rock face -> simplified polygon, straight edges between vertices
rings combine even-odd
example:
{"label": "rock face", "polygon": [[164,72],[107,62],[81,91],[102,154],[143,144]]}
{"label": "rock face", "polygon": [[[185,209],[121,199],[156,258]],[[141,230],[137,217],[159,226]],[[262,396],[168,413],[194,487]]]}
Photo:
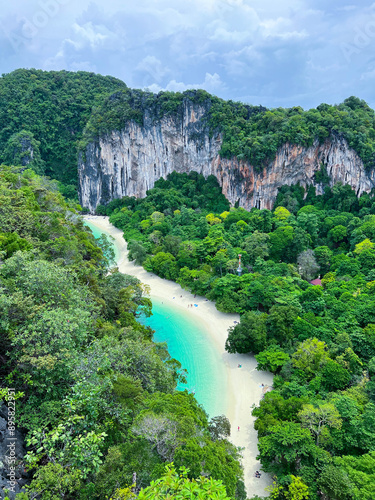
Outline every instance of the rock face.
{"label": "rock face", "polygon": [[272,209],[279,188],[283,185],[292,185],[298,183],[305,188],[310,185],[315,186],[317,194],[323,194],[324,185],[315,181],[315,175],[323,166],[326,170],[329,177],[329,183],[331,187],[339,182],[350,185],[356,192],[357,196],[370,191],[375,185],[375,171],[366,172],[362,161],[354,150],[350,149],[345,139],[341,137],[333,136],[322,144],[317,141],[309,148],[286,143],[278,150],[275,160],[264,168],[261,172],[257,172],[249,163],[235,160],[229,160],[217,158],[214,163],[216,175],[223,188],[224,193],[231,203],[237,202],[246,209],[251,209],[252,207]]}
{"label": "rock face", "polygon": [[254,207],[271,209],[280,186],[300,183],[304,187],[314,184],[318,193],[323,193],[323,186],[315,181],[315,175],[324,165],[330,178],[329,182],[331,186],[339,182],[350,185],[359,195],[375,186],[375,172],[365,172],[363,163],[355,151],[351,149],[343,137],[333,136],[321,145],[317,140],[310,148],[289,144],[283,145],[278,151],[275,159],[260,171],[245,161],[234,158],[225,160],[219,156],[222,138],[218,133],[211,135],[205,117],[208,109],[185,99],[181,114],[156,120],[146,112],[143,127],[133,122],[126,123],[121,131],[115,131],[88,145],[84,154],[80,155],[78,168],[80,199],[81,205],[93,212],[98,204],[106,204],[113,199],[128,196],[145,197],[147,190],[153,187],[156,180],[167,175],[173,171],[182,172],[197,171],[205,176],[212,175],[216,176],[226,196],[231,204],[237,203],[248,210]]}
{"label": "rock face", "polygon": [[[0,499],[3,499],[7,496],[12,500],[16,494],[22,492],[24,486],[29,482],[27,473],[25,469],[24,457],[26,453],[23,434],[17,429],[12,435],[8,429],[8,409],[4,404],[0,405]],[[8,495],[4,493],[5,488],[9,490]]]}
{"label": "rock face", "polygon": [[6,151],[8,155],[7,159],[13,164],[18,165],[25,167],[29,165],[34,159],[35,154],[34,149],[35,140],[32,134],[23,130],[23,131],[12,135],[8,141]]}

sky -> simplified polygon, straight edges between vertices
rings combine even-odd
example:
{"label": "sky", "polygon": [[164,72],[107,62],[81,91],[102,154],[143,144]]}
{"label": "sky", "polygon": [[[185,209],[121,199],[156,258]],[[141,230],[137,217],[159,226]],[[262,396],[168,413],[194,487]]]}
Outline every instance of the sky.
{"label": "sky", "polygon": [[347,96],[356,95],[375,108],[375,3],[355,0],[96,0],[1,0],[0,5],[0,74],[8,73],[18,68],[36,68],[46,70],[81,70],[114,76],[124,81],[129,87],[147,89],[157,93],[161,90],[182,91],[192,88],[202,88],[222,98],[270,107],[287,107],[299,105],[308,110],[324,102],[333,104],[342,102]]}

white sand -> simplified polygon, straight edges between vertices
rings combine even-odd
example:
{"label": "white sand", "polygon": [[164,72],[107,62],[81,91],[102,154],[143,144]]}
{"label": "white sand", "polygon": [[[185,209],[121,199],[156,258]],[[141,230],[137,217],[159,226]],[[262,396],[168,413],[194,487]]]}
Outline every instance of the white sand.
{"label": "white sand", "polygon": [[[266,487],[272,484],[271,477],[263,472],[260,479],[254,478],[254,472],[261,469],[261,463],[255,459],[258,453],[257,444],[257,434],[253,427],[254,419],[251,415],[251,408],[253,404],[258,405],[263,392],[272,384],[272,373],[256,371],[256,361],[254,356],[242,354],[228,354],[224,348],[228,329],[235,321],[239,321],[239,315],[222,313],[217,310],[214,303],[207,301],[202,297],[195,297],[175,283],[161,278],[128,261],[127,256],[127,247],[121,231],[110,224],[107,217],[97,216],[85,216],[84,218],[101,230],[108,232],[115,238],[115,244],[119,255],[118,266],[121,272],[135,276],[150,287],[150,297],[157,297],[172,308],[180,308],[197,318],[210,335],[213,343],[219,351],[226,369],[229,387],[227,416],[230,420],[232,432],[231,441],[237,446],[244,448],[242,461],[244,468],[246,492],[249,498],[256,494],[260,496],[267,496]],[[196,303],[199,307],[187,308],[188,303]]]}

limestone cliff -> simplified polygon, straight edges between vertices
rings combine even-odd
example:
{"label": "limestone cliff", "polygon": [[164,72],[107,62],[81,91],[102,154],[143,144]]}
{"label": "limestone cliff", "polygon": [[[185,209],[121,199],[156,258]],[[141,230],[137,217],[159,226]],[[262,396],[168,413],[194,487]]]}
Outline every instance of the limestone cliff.
{"label": "limestone cliff", "polygon": [[323,186],[315,182],[315,175],[323,164],[330,178],[330,186],[338,182],[350,185],[359,195],[375,186],[375,171],[366,172],[362,161],[354,150],[350,149],[343,137],[333,136],[322,144],[317,141],[309,148],[285,143],[278,151],[275,159],[260,171],[253,168],[248,162],[234,158],[225,160],[219,156],[222,140],[220,133],[210,134],[206,119],[207,107],[185,100],[180,113],[157,120],[146,111],[143,126],[133,122],[124,123],[123,129],[103,136],[88,145],[84,153],[80,155],[78,168],[79,176],[80,199],[82,206],[93,212],[98,204],[105,204],[113,199],[128,196],[144,197],[148,189],[152,188],[156,180],[167,175],[173,171],[182,172],[197,171],[206,177],[211,174],[216,176],[223,189],[225,195],[232,204],[237,202],[247,210],[255,206],[261,208],[272,208],[279,187],[285,184],[290,185],[298,183],[305,187],[311,184],[315,185],[318,193],[322,192]]}

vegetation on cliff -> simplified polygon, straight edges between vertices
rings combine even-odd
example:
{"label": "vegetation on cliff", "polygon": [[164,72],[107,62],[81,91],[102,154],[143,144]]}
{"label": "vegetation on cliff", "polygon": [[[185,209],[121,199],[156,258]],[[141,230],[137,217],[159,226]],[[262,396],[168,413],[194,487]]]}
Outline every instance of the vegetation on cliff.
{"label": "vegetation on cliff", "polygon": [[[201,130],[203,134],[222,133],[223,139],[220,155],[226,158],[235,157],[249,161],[254,167],[259,169],[273,159],[279,147],[287,142],[309,147],[316,140],[322,142],[334,134],[342,135],[362,159],[366,168],[371,169],[375,164],[375,113],[364,101],[352,96],[339,105],[322,104],[315,109],[305,111],[300,107],[272,109],[219,99],[203,90],[191,90],[183,93],[163,92],[156,94],[150,92],[130,89],[121,81],[112,77],[83,72],[54,71],[50,72],[20,69],[0,77],[0,161],[10,164],[25,165],[29,160],[31,169],[61,181],[60,188],[64,194],[73,197],[76,192],[77,180],[77,153],[91,141],[114,130],[124,129],[129,121],[148,126],[164,116],[182,117],[183,103],[187,101],[203,106],[205,111]],[[25,147],[25,134],[32,148]],[[196,133],[191,139],[200,140]],[[32,156],[26,154],[32,150]]]}
{"label": "vegetation on cliff", "polygon": [[[315,500],[320,498],[360,500],[374,498],[375,485],[372,467],[375,454],[375,276],[375,193],[364,194],[358,199],[350,186],[327,187],[323,196],[316,196],[313,188],[306,194],[302,188],[285,186],[280,190],[274,211],[253,209],[249,212],[241,208],[229,209],[222,204],[212,211],[212,201],[203,199],[197,208],[192,198],[186,203],[186,193],[203,192],[205,181],[197,174],[171,174],[166,181],[160,180],[144,199],[124,198],[98,210],[110,214],[110,221],[123,230],[133,258],[148,270],[179,283],[193,292],[215,301],[219,311],[240,313],[242,321],[229,330],[226,347],[229,352],[255,353],[259,368],[275,373],[273,392],[266,394],[259,407],[253,410],[259,437],[259,454],[264,470],[277,476],[270,499],[297,498]],[[238,256],[241,252],[243,275],[237,276]],[[313,285],[308,282],[321,275],[321,284]]]}
{"label": "vegetation on cliff", "polygon": [[214,98],[210,113],[210,123],[211,129],[216,127],[223,132],[223,142],[220,155],[227,158],[235,156],[240,159],[248,160],[252,165],[259,168],[273,160],[279,147],[286,143],[291,143],[307,147],[312,145],[315,140],[322,142],[335,134],[342,136],[346,139],[350,147],[356,151],[367,169],[375,168],[375,113],[364,101],[354,97],[350,97],[341,104],[337,105],[320,104],[317,108],[306,111],[298,106],[288,109],[282,108],[268,109],[261,107],[255,107],[229,101],[224,101]]}
{"label": "vegetation on cliff", "polygon": [[[86,72],[50,71],[20,69],[11,73],[2,75],[0,82],[0,162],[18,165],[24,165],[18,156],[14,157],[14,149],[10,145],[15,139],[14,134],[27,133],[32,134],[32,138],[39,142],[34,147],[44,163],[45,174],[57,179],[66,185],[77,185],[77,144],[82,137],[82,133],[92,111],[97,106],[109,95],[119,90],[128,88],[123,82],[115,78]],[[31,163],[30,167],[34,168],[35,163]]]}
{"label": "vegetation on cliff", "polygon": [[283,144],[288,143],[309,147],[317,140],[321,143],[333,135],[343,136],[348,143],[359,155],[367,169],[375,168],[375,113],[364,101],[352,96],[339,105],[322,104],[315,109],[304,111],[301,107],[268,109],[261,106],[253,106],[231,101],[225,101],[200,90],[181,93],[163,92],[156,94],[134,90],[128,90],[119,92],[107,98],[101,107],[95,110],[88,121],[81,147],[100,136],[124,128],[129,121],[135,121],[141,126],[145,125],[146,117],[152,120],[159,120],[164,116],[182,117],[183,103],[188,101],[205,107],[202,132],[212,135],[221,132],[223,139],[220,155],[225,158],[235,157],[242,160],[246,160],[258,170],[274,159],[277,151]]}
{"label": "vegetation on cliff", "polygon": [[160,498],[166,489],[164,473],[167,464],[188,468],[186,479],[175,478],[170,469],[174,486],[184,491],[192,485],[200,495],[212,488],[218,498],[245,499],[238,450],[227,441],[227,419],[221,416],[211,422],[192,394],[174,391],[177,383],[185,375],[178,361],[170,357],[165,345],[152,342],[152,331],[136,321],[140,314],[151,314],[151,304],[139,279],[119,273],[114,267],[110,243],[104,236],[96,240],[71,205],[66,204],[55,183],[38,176],[30,169],[24,170],[1,165],[0,170],[0,404],[8,400],[7,386],[15,389],[16,396],[16,426],[25,433],[29,452],[17,466],[17,473],[28,477],[30,484],[26,492],[16,496],[18,500],[42,499],[91,500],[109,498],[126,498],[126,490],[133,485],[133,472],[137,473],[137,492],[144,487],[143,498]]}

